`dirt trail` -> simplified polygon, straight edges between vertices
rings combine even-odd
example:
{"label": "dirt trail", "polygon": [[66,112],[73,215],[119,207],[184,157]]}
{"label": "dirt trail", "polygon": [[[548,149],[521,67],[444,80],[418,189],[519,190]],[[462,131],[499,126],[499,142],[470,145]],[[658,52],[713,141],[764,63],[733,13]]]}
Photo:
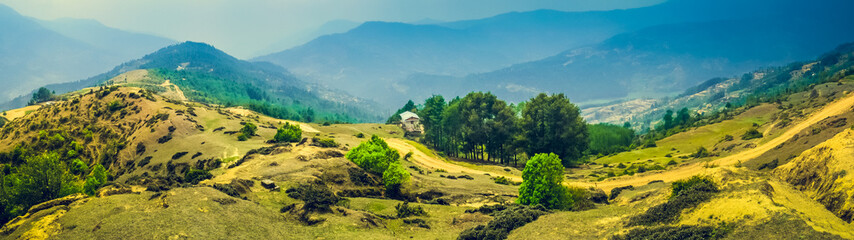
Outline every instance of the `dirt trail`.
{"label": "dirt trail", "polygon": [[450,173],[466,173],[480,175],[487,173],[493,176],[502,176],[512,181],[521,182],[523,178],[513,175],[509,175],[505,173],[492,172],[476,170],[451,163],[444,161],[444,160],[429,156],[403,140],[399,139],[389,138],[390,139],[385,139],[389,146],[397,150],[402,154],[405,154],[413,151],[412,162],[422,167],[430,169],[442,169]]}
{"label": "dirt trail", "polygon": [[[785,131],[783,134],[759,146],[725,157],[714,160],[709,163],[721,166],[727,166],[735,164],[739,161],[743,162],[758,157],[781,144],[787,141],[803,130],[829,117],[841,114],[849,111],[854,104],[854,93],[847,96],[826,106],[803,121]],[[569,184],[585,187],[591,186],[600,188],[607,191],[613,188],[628,185],[643,185],[655,180],[662,180],[666,182],[670,182],[681,179],[688,178],[694,175],[705,173],[712,170],[703,167],[703,163],[696,163],[664,172],[647,175],[617,179],[595,183],[585,182],[574,182]]]}
{"label": "dirt trail", "polygon": [[[793,126],[777,137],[759,146],[725,157],[711,161],[710,164],[715,164],[719,166],[727,166],[735,164],[739,161],[744,162],[757,157],[787,141],[803,130],[829,117],[841,114],[851,110],[854,105],[854,93],[846,97],[829,104],[808,118]],[[667,182],[688,178],[697,174],[711,173],[712,169],[703,167],[704,163],[695,163],[664,172],[653,173],[646,175],[639,175],[599,182],[569,182],[565,184],[582,187],[595,187],[608,191],[613,188],[630,185],[643,185],[655,180],[661,180]],[[450,163],[427,155],[411,145],[400,139],[387,139],[388,144],[402,153],[413,152],[413,162],[420,166],[435,169],[443,169],[450,172],[462,172],[474,174],[481,174],[488,173],[494,176],[504,176],[514,181],[522,181],[521,177],[501,173],[476,170]]]}
{"label": "dirt trail", "polygon": [[187,99],[183,91],[176,85],[171,83],[169,79],[167,79],[160,85],[168,89],[174,89],[177,100],[182,101],[187,101]]}

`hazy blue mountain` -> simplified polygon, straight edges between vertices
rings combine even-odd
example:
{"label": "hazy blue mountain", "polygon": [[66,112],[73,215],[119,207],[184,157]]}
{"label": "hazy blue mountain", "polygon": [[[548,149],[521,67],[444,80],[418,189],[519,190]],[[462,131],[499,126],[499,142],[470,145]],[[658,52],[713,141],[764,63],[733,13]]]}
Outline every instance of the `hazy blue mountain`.
{"label": "hazy blue mountain", "polygon": [[[126,72],[139,69],[149,69],[180,87],[190,100],[206,103],[234,106],[243,106],[276,117],[307,121],[320,120],[357,122],[362,121],[379,121],[384,114],[368,107],[375,104],[358,98],[352,97],[342,92],[313,85],[299,79],[280,66],[264,62],[250,62],[237,59],[208,44],[193,42],[186,42],[165,47],[139,59],[121,64],[110,71],[81,81],[49,85],[45,87],[58,93],[63,93],[97,85]],[[19,104],[30,98],[23,96],[12,102]],[[6,105],[1,107],[21,107]]]}
{"label": "hazy blue mountain", "polygon": [[22,94],[27,93],[42,85],[83,78],[94,73],[102,72],[110,67],[104,65],[109,64],[108,55],[89,45],[80,41],[66,37],[43,27],[35,21],[21,15],[4,5],[0,5],[0,60],[0,85],[4,86],[0,91],[0,103]]}
{"label": "hazy blue mountain", "polygon": [[[0,102],[5,102],[22,94],[26,94],[42,85],[79,80],[103,72],[120,63],[169,44],[169,40],[138,34],[132,34],[109,28],[91,21],[64,20],[41,22],[19,14],[7,6],[0,4],[0,55],[0,85],[4,86],[0,91]],[[62,32],[57,32],[50,29],[64,28]]]}
{"label": "hazy blue mountain", "polygon": [[346,20],[334,20],[329,22],[328,22],[315,29],[301,32],[288,36],[272,44],[257,54],[258,55],[266,55],[272,53],[281,51],[304,44],[321,36],[346,32],[360,25],[362,23]]}
{"label": "hazy blue mountain", "polygon": [[[407,86],[400,81],[414,75],[443,75],[459,77],[474,73],[491,71],[516,64],[545,58],[566,50],[595,44],[621,33],[630,32],[655,25],[720,20],[761,16],[772,14],[801,12],[800,2],[792,0],[773,1],[769,0],[747,1],[726,0],[722,1],[704,0],[700,1],[677,0],[650,7],[624,10],[582,12],[565,12],[549,10],[507,13],[488,18],[427,25],[384,22],[367,22],[345,33],[322,36],[306,44],[285,51],[253,59],[257,61],[268,61],[285,67],[297,74],[322,84],[346,89],[357,96],[371,97],[385,104],[397,105],[397,95],[407,94]],[[377,94],[376,90],[388,87],[392,90]]]}
{"label": "hazy blue mountain", "polygon": [[143,55],[172,44],[176,43],[176,41],[161,37],[145,34],[129,32],[105,26],[96,20],[86,19],[79,19],[63,18],[49,21],[38,21],[41,25],[53,31],[61,34],[67,37],[81,41],[102,50],[122,56],[120,60],[125,61],[131,58]]}
{"label": "hazy blue mountain", "polygon": [[460,77],[425,75],[414,75],[401,84],[408,90],[405,95],[418,99],[437,93],[456,95],[475,90],[487,90],[512,101],[524,100],[540,92],[564,92],[575,102],[598,102],[616,99],[672,95],[700,82],[717,76],[731,76],[759,68],[779,65],[791,62],[811,59],[840,44],[854,40],[854,16],[839,13],[845,9],[854,9],[854,3],[836,5],[841,11],[825,10],[827,14],[813,14],[797,16],[786,16],[665,25],[647,28],[639,31],[618,35],[594,46],[574,49],[541,60],[518,64],[500,70]]}

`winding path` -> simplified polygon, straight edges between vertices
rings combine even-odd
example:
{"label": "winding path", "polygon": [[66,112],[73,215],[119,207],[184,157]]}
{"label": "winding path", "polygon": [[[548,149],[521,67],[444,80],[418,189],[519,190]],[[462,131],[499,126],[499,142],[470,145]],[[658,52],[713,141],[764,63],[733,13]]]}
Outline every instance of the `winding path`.
{"label": "winding path", "polygon": [[[710,164],[715,164],[719,166],[730,166],[740,161],[744,162],[760,156],[792,138],[800,132],[829,117],[851,111],[854,106],[854,92],[848,96],[831,103],[813,114],[808,118],[793,126],[777,137],[754,148],[711,161]],[[668,171],[639,175],[622,177],[600,182],[566,182],[567,185],[583,187],[595,187],[608,191],[613,188],[630,185],[643,185],[655,180],[660,180],[668,182],[686,178],[712,170],[703,167],[704,162],[699,162],[676,168]],[[494,176],[503,176],[515,181],[522,181],[520,176],[503,173],[475,170],[448,162],[441,159],[429,156],[401,139],[386,139],[390,146],[403,153],[413,151],[413,162],[420,166],[435,169],[443,169],[450,172],[462,172],[474,174],[481,174],[488,173]]]}

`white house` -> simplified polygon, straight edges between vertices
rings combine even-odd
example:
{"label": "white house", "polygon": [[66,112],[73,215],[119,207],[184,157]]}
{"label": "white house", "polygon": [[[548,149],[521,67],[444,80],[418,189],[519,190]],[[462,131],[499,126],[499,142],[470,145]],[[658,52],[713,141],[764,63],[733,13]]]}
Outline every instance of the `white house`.
{"label": "white house", "polygon": [[423,131],[422,126],[420,123],[420,119],[418,115],[409,111],[406,111],[406,112],[399,114],[401,118],[401,126],[405,131],[410,132],[415,132],[420,133]]}

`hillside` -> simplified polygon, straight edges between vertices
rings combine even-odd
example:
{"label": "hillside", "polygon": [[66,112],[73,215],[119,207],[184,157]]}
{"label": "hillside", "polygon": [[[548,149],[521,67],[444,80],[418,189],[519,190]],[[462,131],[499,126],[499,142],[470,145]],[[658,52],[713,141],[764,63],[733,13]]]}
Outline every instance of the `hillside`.
{"label": "hillside", "polygon": [[[666,111],[687,108],[698,114],[717,114],[727,110],[727,103],[732,106],[755,105],[761,102],[774,102],[789,101],[784,106],[787,110],[785,115],[792,117],[803,117],[802,109],[812,108],[819,104],[838,97],[846,91],[854,91],[849,84],[851,79],[851,69],[854,65],[850,59],[854,52],[854,43],[843,44],[811,61],[797,62],[777,67],[770,67],[746,73],[736,77],[713,78],[686,90],[676,97],[666,98],[635,100],[588,107],[583,110],[585,119],[592,122],[607,122],[616,123],[629,122],[639,130],[646,130],[653,127],[659,121]],[[814,84],[824,84],[825,88],[814,88]],[[802,92],[806,89],[815,89],[815,94],[811,91]]]}
{"label": "hillside", "polygon": [[[43,85],[75,81],[103,72],[120,63],[165,46],[174,42],[167,39],[141,34],[135,34],[109,28],[93,21],[73,20],[41,21],[22,16],[7,6],[0,4],[0,30],[4,33],[0,38],[0,70],[4,75],[0,83],[5,86],[0,92],[0,104],[22,95],[27,95],[35,89]],[[5,107],[2,109],[10,109],[13,107]]]}
{"label": "hillside", "polygon": [[[285,121],[237,108],[225,108],[172,100],[181,97],[177,89],[166,84],[165,97],[137,87],[156,82],[141,69],[110,80],[114,87],[87,89],[66,95],[63,101],[27,110],[0,131],[0,152],[9,153],[13,148],[65,152],[69,146],[80,145],[78,155],[90,165],[101,163],[107,167],[112,180],[98,190],[96,196],[74,195],[32,207],[28,214],[4,225],[2,238],[114,238],[118,236],[140,238],[250,238],[263,236],[276,239],[369,237],[373,239],[415,238],[420,239],[455,238],[467,229],[487,223],[499,216],[476,210],[478,206],[514,201],[518,186],[499,184],[493,178],[499,175],[517,182],[521,173],[518,169],[446,159],[417,143],[402,139],[402,130],[396,126],[375,124],[335,124],[331,125],[291,122],[301,127],[305,143],[277,144],[267,142]],[[768,151],[793,136],[772,134],[766,139],[753,140],[756,148],[732,148],[732,155],[720,154],[724,159],[689,159],[681,166],[598,182],[578,178],[608,167],[605,160],[568,171],[569,185],[590,185],[608,191],[617,186],[634,185],[619,192],[601,193],[611,200],[593,204],[593,209],[581,211],[552,211],[511,232],[510,239],[552,238],[568,235],[586,239],[614,238],[646,229],[676,234],[670,226],[685,226],[683,234],[699,234],[712,229],[725,232],[724,239],[780,237],[819,239],[850,239],[850,226],[812,199],[808,189],[804,194],[784,181],[769,178],[769,174],[783,174],[783,170],[770,172],[735,166],[734,156],[757,156],[756,151]],[[403,199],[383,194],[372,178],[342,155],[364,140],[358,134],[379,135],[401,153],[413,152],[413,156],[401,162],[413,178],[404,190],[412,195]],[[663,183],[654,180],[670,174],[677,180],[697,173],[711,177],[720,190],[675,216],[677,221],[654,226],[631,226],[632,216],[642,216],[647,210],[670,201],[670,178]],[[306,201],[294,198],[293,189],[307,183],[322,184],[344,200],[332,205],[329,211],[307,211],[303,206]],[[850,94],[843,99],[804,113],[809,117],[777,131],[795,132],[820,125],[825,115],[849,114],[854,101]],[[709,129],[723,129],[714,136],[743,131],[738,122],[762,122],[764,117],[781,110],[771,106],[757,106],[735,117],[736,127],[724,127],[734,123],[724,122],[708,125]],[[842,156],[849,129],[816,149],[832,148],[833,156]],[[427,216],[397,217],[402,199],[423,208]],[[246,122],[259,126],[257,136],[239,142],[235,134]],[[193,184],[187,176],[194,169],[208,170],[212,178]],[[683,144],[678,134],[657,143],[662,148]],[[326,138],[338,143],[338,147],[322,147],[314,143]],[[785,169],[811,158],[796,158],[780,168]],[[263,180],[272,180],[281,190],[270,190]],[[703,161],[721,164],[714,167],[700,167]],[[706,130],[698,129],[686,133],[695,137]],[[14,164],[15,160],[0,158],[3,164]],[[625,164],[634,170],[640,161]],[[805,156],[825,150],[810,150]],[[783,150],[794,145],[782,144]]]}
{"label": "hillside", "polygon": [[[237,59],[207,44],[191,42],[185,42],[164,48],[138,59],[121,64],[110,71],[81,81],[46,86],[58,93],[72,92],[85,87],[96,86],[132,70],[147,69],[154,78],[159,79],[158,85],[167,80],[184,91],[187,99],[203,103],[230,106],[241,106],[281,118],[310,121],[335,121],[354,122],[377,121],[380,112],[366,107],[370,102],[330,89],[303,82],[283,68],[267,63],[253,63]],[[30,97],[22,97],[15,102],[22,102]],[[157,90],[161,88],[151,88],[148,90]]]}

